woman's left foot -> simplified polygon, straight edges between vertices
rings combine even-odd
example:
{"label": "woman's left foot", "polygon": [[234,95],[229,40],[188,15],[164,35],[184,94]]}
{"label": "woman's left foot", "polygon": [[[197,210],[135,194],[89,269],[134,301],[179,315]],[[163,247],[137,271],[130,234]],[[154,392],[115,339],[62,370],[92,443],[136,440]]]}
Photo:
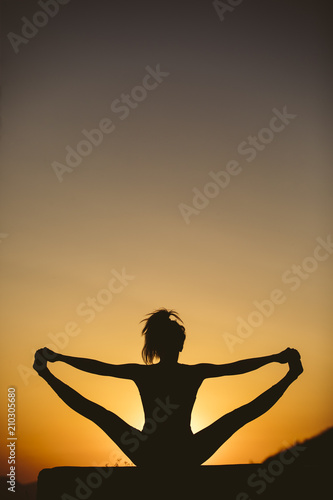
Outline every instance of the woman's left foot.
{"label": "woman's left foot", "polygon": [[44,358],[43,353],[43,349],[39,349],[35,354],[35,357],[33,365],[33,369],[41,376],[45,375],[48,371],[47,364],[47,360]]}

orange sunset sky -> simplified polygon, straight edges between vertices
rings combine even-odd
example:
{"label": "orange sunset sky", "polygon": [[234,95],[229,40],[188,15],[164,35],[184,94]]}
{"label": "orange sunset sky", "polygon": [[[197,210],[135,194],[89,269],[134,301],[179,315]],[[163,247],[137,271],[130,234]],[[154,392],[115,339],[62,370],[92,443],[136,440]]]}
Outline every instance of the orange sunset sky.
{"label": "orange sunset sky", "polygon": [[[65,354],[93,358],[112,363],[142,362],[141,319],[159,306],[176,309],[185,323],[187,337],[180,363],[222,363],[275,353],[289,346],[300,350],[305,371],[270,412],[240,430],[206,463],[211,464],[259,462],[286,445],[315,435],[332,425],[332,220],[331,115],[329,108],[328,28],[324,8],[314,10],[312,2],[244,2],[221,17],[210,1],[108,3],[71,0],[24,42],[7,35],[11,32],[22,36],[23,16],[29,20],[42,8],[32,0],[3,3],[3,46],[1,168],[1,382],[0,387],[1,475],[8,473],[7,450],[3,443],[7,435],[7,387],[17,388],[17,478],[23,482],[35,481],[41,468],[63,465],[124,465],[127,459],[99,428],[68,408],[31,369],[35,349],[48,345]],[[232,409],[252,399],[283,377],[287,367],[273,364],[249,374],[203,382],[193,412],[192,430],[199,430]],[[50,367],[54,373],[85,396],[105,406],[138,428],[144,424],[139,394],[133,382],[90,375],[59,363]],[[106,131],[94,136],[99,145],[81,145],[89,131],[102,125]],[[69,151],[80,149],[86,156],[66,158]],[[211,171],[228,182],[216,184]],[[263,300],[268,314],[262,316]],[[59,175],[59,163],[66,167]]]}

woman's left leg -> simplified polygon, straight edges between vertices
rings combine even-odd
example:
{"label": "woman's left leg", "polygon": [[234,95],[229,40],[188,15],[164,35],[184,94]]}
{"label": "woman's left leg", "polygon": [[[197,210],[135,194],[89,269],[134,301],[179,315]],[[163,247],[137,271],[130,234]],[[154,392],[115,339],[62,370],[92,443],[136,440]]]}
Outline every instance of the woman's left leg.
{"label": "woman's left leg", "polygon": [[68,406],[76,412],[93,422],[100,427],[135,464],[139,461],[140,453],[136,453],[138,450],[142,452],[144,447],[134,446],[138,443],[142,444],[140,439],[142,432],[128,424],[114,413],[91,401],[81,395],[76,391],[57,378],[50,372],[48,368],[38,370],[39,374],[62,400]]}

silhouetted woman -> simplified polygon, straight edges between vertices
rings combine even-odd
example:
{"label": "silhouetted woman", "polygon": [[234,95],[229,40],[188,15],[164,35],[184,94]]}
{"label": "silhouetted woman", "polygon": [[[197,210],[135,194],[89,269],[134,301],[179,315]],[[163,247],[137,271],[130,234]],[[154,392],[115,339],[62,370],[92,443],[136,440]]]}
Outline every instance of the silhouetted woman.
{"label": "silhouetted woman", "polygon": [[[34,367],[41,376],[70,408],[97,424],[137,466],[159,466],[177,462],[189,465],[199,465],[206,461],[233,434],[244,425],[268,411],[279,399],[290,385],[303,371],[299,354],[295,349],[288,349],[278,354],[220,365],[206,364],[187,365],[178,363],[179,354],[182,350],[185,339],[185,328],[176,312],[160,309],[149,315],[142,332],[145,338],[142,354],[145,365],[131,364],[115,365],[88,359],[78,358],[55,353],[46,348],[36,351]],[[206,378],[240,374],[255,370],[271,362],[289,363],[289,372],[276,384],[249,403],[223,416],[204,429],[194,434],[190,426],[192,410],[199,387]],[[131,426],[112,412],[85,398],[55,377],[47,367],[47,361],[61,361],[81,370],[95,374],[133,380],[137,386],[141,396],[145,417],[144,429],[139,430]],[[160,361],[154,364],[155,359]]]}

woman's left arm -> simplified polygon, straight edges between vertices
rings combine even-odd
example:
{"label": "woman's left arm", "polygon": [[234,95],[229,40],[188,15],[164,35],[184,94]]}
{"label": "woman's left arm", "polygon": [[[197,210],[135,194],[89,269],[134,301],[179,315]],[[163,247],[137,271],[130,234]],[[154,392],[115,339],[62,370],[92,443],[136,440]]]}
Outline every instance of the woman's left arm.
{"label": "woman's left arm", "polygon": [[117,365],[86,358],[79,358],[58,354],[58,360],[70,365],[80,370],[98,375],[109,376],[126,379],[132,379],[136,376],[139,365],[134,363]]}

